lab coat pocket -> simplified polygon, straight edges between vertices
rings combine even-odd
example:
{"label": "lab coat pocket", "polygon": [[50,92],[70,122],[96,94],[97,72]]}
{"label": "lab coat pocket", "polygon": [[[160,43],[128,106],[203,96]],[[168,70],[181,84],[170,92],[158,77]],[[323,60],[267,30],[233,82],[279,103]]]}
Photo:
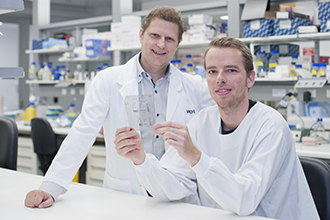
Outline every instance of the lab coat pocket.
{"label": "lab coat pocket", "polygon": [[122,180],[115,178],[111,177],[108,173],[105,173],[104,182],[104,188],[109,188],[115,190],[126,192],[127,192],[131,193],[131,189],[129,180]]}

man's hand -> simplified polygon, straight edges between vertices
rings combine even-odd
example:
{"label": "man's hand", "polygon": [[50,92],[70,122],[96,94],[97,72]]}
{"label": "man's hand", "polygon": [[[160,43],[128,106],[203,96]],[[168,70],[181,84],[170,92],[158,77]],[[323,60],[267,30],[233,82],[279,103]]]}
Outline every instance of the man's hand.
{"label": "man's hand", "polygon": [[32,190],[34,191],[30,191],[26,196],[25,201],[25,206],[33,208],[35,207],[42,208],[46,208],[52,206],[54,202],[52,196],[49,194],[41,190]]}
{"label": "man's hand", "polygon": [[193,145],[187,126],[185,125],[173,122],[161,122],[155,124],[153,134],[158,134],[162,135],[163,139],[168,142],[168,144],[176,148],[176,149],[181,157],[187,161],[192,166],[194,166],[199,161],[201,156],[201,152]]}
{"label": "man's hand", "polygon": [[143,163],[145,159],[145,153],[144,149],[142,145],[142,140],[140,137],[139,133],[134,130],[133,128],[126,126],[127,127],[123,127],[117,128],[115,135],[115,139],[114,141],[115,147],[119,155],[132,160],[132,161],[135,165],[139,165]]}

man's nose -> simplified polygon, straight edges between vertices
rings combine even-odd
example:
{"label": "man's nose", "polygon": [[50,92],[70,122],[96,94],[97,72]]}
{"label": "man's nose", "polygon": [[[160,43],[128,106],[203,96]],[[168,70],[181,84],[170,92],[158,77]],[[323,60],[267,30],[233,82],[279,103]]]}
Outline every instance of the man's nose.
{"label": "man's nose", "polygon": [[165,47],[165,39],[164,38],[160,38],[158,41],[157,46],[162,49]]}

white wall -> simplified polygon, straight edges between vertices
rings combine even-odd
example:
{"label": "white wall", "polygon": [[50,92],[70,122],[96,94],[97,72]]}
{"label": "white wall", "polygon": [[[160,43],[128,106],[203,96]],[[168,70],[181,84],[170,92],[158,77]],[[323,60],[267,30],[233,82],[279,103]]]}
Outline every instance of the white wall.
{"label": "white wall", "polygon": [[[0,30],[3,34],[3,36],[0,35],[0,67],[18,67],[18,61],[19,53],[18,55],[19,47],[19,28],[18,24],[4,23],[0,28]],[[15,110],[19,108],[18,85],[18,79],[0,79],[0,96],[4,96],[4,102],[5,110]]]}

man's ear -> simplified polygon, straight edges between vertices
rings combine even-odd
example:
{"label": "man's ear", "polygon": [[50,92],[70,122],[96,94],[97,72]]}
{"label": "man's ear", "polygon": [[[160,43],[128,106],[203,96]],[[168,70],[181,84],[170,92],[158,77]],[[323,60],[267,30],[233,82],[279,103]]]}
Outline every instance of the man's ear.
{"label": "man's ear", "polygon": [[247,86],[249,89],[254,85],[255,81],[255,74],[256,74],[254,70],[252,70],[248,75],[247,82]]}

